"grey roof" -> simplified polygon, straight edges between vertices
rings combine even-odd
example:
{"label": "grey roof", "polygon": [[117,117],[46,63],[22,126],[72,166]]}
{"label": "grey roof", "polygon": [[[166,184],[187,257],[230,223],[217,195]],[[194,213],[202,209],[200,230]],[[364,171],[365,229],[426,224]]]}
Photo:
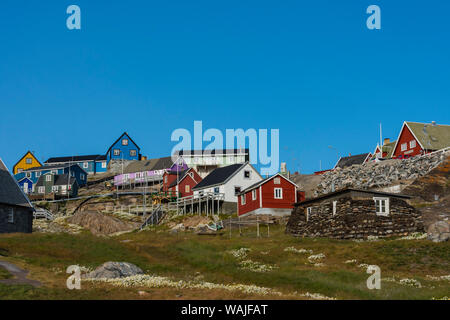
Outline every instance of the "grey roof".
{"label": "grey roof", "polygon": [[46,161],[45,162],[46,164],[53,163],[77,162],[84,161],[101,161],[106,160],[106,155],[100,155],[96,154],[98,155],[94,155],[74,156],[54,157],[50,158]]}
{"label": "grey roof", "polygon": [[54,185],[66,185],[70,184],[71,185],[77,182],[76,178],[72,177],[70,177],[70,183],[69,180],[69,175],[67,174],[60,174],[62,175],[57,175],[55,176],[55,180]]}
{"label": "grey roof", "polygon": [[213,155],[216,154],[231,154],[229,155],[238,154],[246,154],[250,153],[248,148],[245,149],[226,149],[196,150],[179,150],[174,152],[174,155],[203,155],[204,153],[208,153],[208,152]]}
{"label": "grey roof", "polygon": [[0,158],[0,203],[11,205],[18,206],[33,208],[29,200],[20,188],[15,179],[10,173]]}
{"label": "grey roof", "polygon": [[232,176],[244,166],[248,163],[247,162],[243,164],[235,164],[223,167],[216,168],[199,183],[192,189],[200,189],[224,183],[228,178]]}
{"label": "grey roof", "polygon": [[132,173],[157,170],[162,170],[170,168],[173,164],[172,158],[170,157],[164,157],[162,158],[149,159],[147,160],[133,161],[125,168],[124,173]]}
{"label": "grey roof", "polygon": [[370,153],[363,153],[365,154],[361,154],[352,156],[345,157],[341,157],[335,167],[336,168],[343,168],[348,167],[352,165],[358,165],[363,164],[365,159],[366,159],[369,154]]}

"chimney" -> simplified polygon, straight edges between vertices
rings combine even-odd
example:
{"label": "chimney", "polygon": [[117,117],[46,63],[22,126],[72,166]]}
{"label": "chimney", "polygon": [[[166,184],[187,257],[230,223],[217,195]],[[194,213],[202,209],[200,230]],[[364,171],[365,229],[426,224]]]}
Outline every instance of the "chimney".
{"label": "chimney", "polygon": [[349,155],[350,158],[352,156],[350,152]]}
{"label": "chimney", "polygon": [[383,144],[384,145],[388,144],[389,142],[390,144],[390,139],[389,138],[385,138]]}
{"label": "chimney", "polygon": [[147,156],[142,156],[142,159],[140,160],[145,161],[147,160]]}

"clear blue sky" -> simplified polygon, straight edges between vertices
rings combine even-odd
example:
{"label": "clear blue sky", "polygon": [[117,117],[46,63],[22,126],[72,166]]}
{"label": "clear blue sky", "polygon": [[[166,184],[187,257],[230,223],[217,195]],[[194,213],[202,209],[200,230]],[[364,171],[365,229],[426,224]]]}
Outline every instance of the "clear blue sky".
{"label": "clear blue sky", "polygon": [[[336,152],[327,147],[332,144],[343,155],[373,151],[379,138],[379,122],[383,123],[384,137],[396,138],[404,120],[450,124],[450,45],[449,2],[440,0],[420,1],[332,1],[249,1],[174,0],[170,1],[95,1],[91,0],[55,1],[3,0],[0,4],[0,156],[10,168],[28,149],[34,151],[41,161],[53,156],[105,153],[110,144],[124,131],[128,131],[147,157],[168,156],[175,143],[170,141],[171,132],[177,128],[193,129],[193,120],[202,120],[204,128],[257,128],[280,128],[280,154],[290,170],[308,173],[318,170],[320,159],[324,170],[336,163]],[[72,32],[66,28],[66,7],[74,3],[81,7],[82,30]],[[380,5],[382,15],[382,29],[371,31],[366,28],[366,8],[372,4]]]}

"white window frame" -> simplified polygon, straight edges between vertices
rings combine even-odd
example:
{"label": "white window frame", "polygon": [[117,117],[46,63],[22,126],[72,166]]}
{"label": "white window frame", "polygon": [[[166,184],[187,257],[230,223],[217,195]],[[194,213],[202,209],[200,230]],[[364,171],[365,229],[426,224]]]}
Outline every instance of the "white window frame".
{"label": "white window frame", "polygon": [[[244,170],[244,179],[251,179],[251,171],[249,170]],[[248,172],[248,177],[246,177],[246,176]]]}
{"label": "white window frame", "polygon": [[129,152],[129,154],[132,158],[133,157],[137,156],[137,150],[133,149],[132,148]]}
{"label": "white window frame", "polygon": [[190,185],[185,185],[185,192],[188,193],[190,192]]}
{"label": "white window frame", "polygon": [[59,186],[52,186],[52,192],[58,192],[59,188]]}
{"label": "white window frame", "polygon": [[89,163],[88,162],[84,162],[83,164],[83,168],[85,169],[89,167]]}
{"label": "white window frame", "polygon": [[412,149],[416,147],[416,140],[411,140],[409,143],[410,149]]}
{"label": "white window frame", "polygon": [[312,212],[312,207],[307,207],[306,214],[306,221],[309,221],[309,217]]}
{"label": "white window frame", "polygon": [[408,143],[405,143],[401,144],[401,151],[406,151],[408,148]]}
{"label": "white window frame", "polygon": [[252,200],[256,200],[257,198],[257,190],[255,189],[253,190],[252,191]]}
{"label": "white window frame", "polygon": [[14,208],[8,208],[10,209],[8,213],[8,223],[14,224]]}
{"label": "white window frame", "polygon": [[120,154],[120,149],[113,149],[113,155],[115,156],[119,156]]}
{"label": "white window frame", "polygon": [[38,193],[41,194],[45,194],[45,186],[39,186],[38,189]]}
{"label": "white window frame", "polygon": [[26,158],[26,164],[32,164],[33,160],[32,158]]}
{"label": "white window frame", "polygon": [[278,185],[281,184],[281,178],[280,177],[276,177],[275,179],[274,177],[274,184]]}
{"label": "white window frame", "polygon": [[[274,199],[283,199],[283,189],[281,188],[274,188]],[[277,191],[279,191],[279,195],[277,195]]]}
{"label": "white window frame", "polygon": [[[376,215],[381,216],[388,216],[390,213],[390,202],[388,197],[374,197],[373,199],[375,203],[375,209]],[[383,209],[382,201],[384,201],[384,211],[380,210]],[[380,204],[378,205],[377,206],[377,201],[380,201]]]}
{"label": "white window frame", "polygon": [[48,182],[49,182],[53,179],[51,179],[52,175],[51,174],[47,174],[49,175],[46,175],[45,181]]}
{"label": "white window frame", "polygon": [[122,139],[122,144],[123,146],[127,146],[129,144],[129,140],[125,138],[126,139]]}
{"label": "white window frame", "polygon": [[27,178],[31,178],[32,174],[31,172],[27,172],[26,175]]}
{"label": "white window frame", "polygon": [[332,215],[335,216],[337,212],[337,201],[333,201],[332,203],[333,207]]}
{"label": "white window frame", "polygon": [[101,168],[106,168],[107,166],[107,164],[104,160],[101,164]]}
{"label": "white window frame", "polygon": [[246,203],[246,198],[244,193],[242,196],[241,194],[241,205],[245,205]]}
{"label": "white window frame", "polygon": [[41,176],[41,172],[40,171],[36,171],[38,172],[35,172],[36,177],[40,177]]}
{"label": "white window frame", "polygon": [[216,194],[220,193],[220,187],[215,187],[214,190],[215,195]]}
{"label": "white window frame", "polygon": [[83,180],[85,179],[85,175],[83,174],[84,173],[80,174],[80,179]]}

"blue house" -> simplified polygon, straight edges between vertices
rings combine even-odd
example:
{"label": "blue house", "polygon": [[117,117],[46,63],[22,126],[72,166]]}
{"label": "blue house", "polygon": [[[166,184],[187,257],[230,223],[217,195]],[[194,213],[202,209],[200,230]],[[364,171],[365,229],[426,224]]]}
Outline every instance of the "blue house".
{"label": "blue house", "polygon": [[25,194],[31,194],[33,190],[33,182],[29,179],[25,177],[18,181],[19,188],[20,187]]}
{"label": "blue house", "polygon": [[87,179],[88,173],[84,170],[77,164],[73,164],[69,165],[65,164],[59,165],[47,165],[39,167],[31,168],[16,174],[15,177],[18,182],[25,178],[29,179],[33,185],[37,183],[39,177],[45,174],[50,173],[54,175],[70,174],[70,176],[76,178],[77,182],[80,187],[87,185]]}
{"label": "blue house", "polygon": [[93,174],[102,173],[107,171],[107,160],[106,155],[87,155],[85,156],[75,156],[57,157],[53,157],[44,162],[46,166],[47,165],[66,165],[77,164],[85,171],[89,174]]}
{"label": "blue house", "polygon": [[106,153],[107,161],[114,160],[141,160],[140,148],[131,138],[125,131],[110,147]]}

